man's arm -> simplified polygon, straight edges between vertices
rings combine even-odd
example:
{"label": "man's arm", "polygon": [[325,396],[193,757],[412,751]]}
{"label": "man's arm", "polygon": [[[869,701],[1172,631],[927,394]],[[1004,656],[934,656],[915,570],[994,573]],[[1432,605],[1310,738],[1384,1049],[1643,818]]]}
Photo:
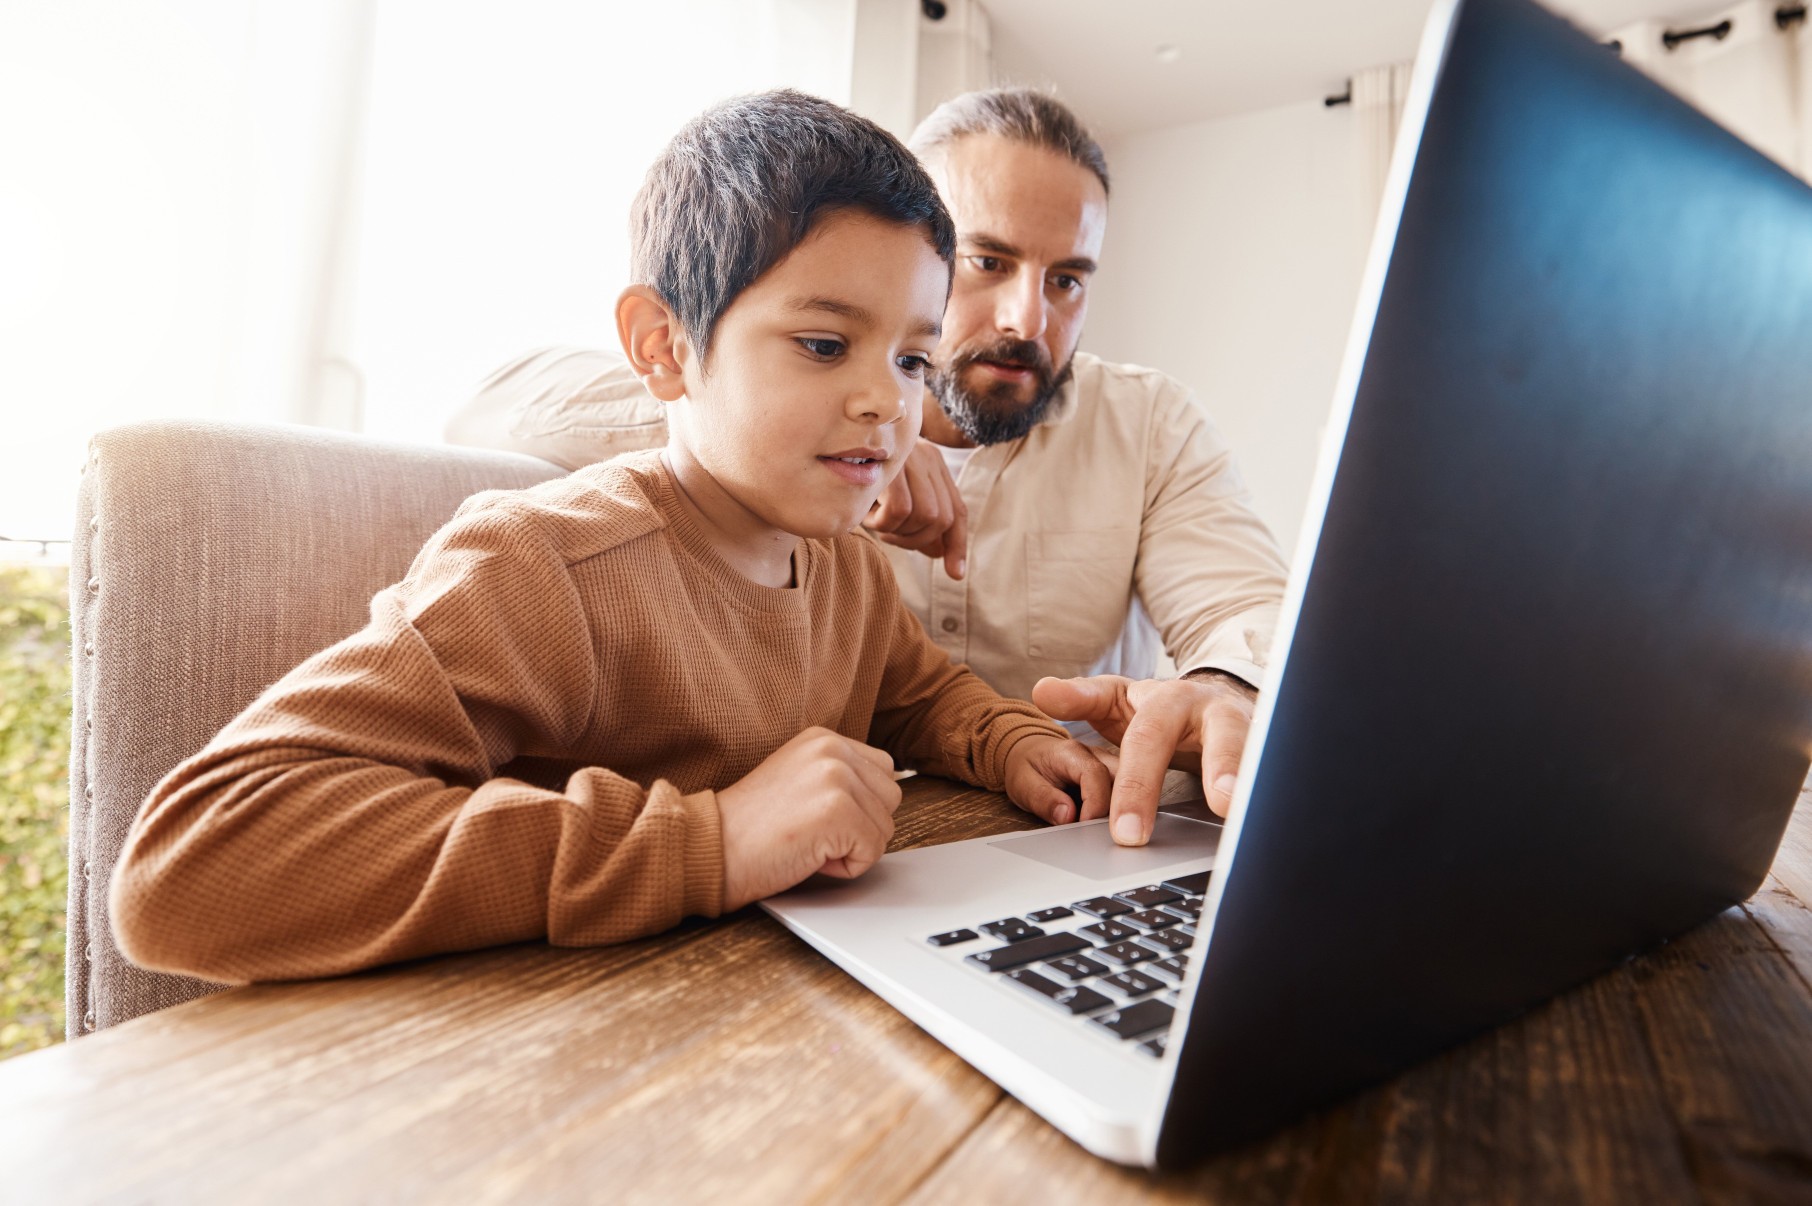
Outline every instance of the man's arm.
{"label": "man's arm", "polygon": [[1209,807],[1224,816],[1230,807],[1239,764],[1282,599],[1286,570],[1274,540],[1254,511],[1230,451],[1193,398],[1172,383],[1154,409],[1135,586],[1175,662],[1187,672],[1177,680],[1136,682],[1116,676],[1065,680],[1045,679],[1035,686],[1032,698],[1048,713],[1062,720],[1084,720],[1120,748],[1111,809],[1113,835],[1122,844],[1144,844],[1153,829],[1164,771],[1172,767],[1201,774]]}
{"label": "man's arm", "polygon": [[477,393],[449,419],[443,433],[448,443],[524,453],[573,470],[622,454],[665,445],[667,435],[664,412],[620,354],[596,349],[552,347],[536,349],[502,366],[481,384]]}

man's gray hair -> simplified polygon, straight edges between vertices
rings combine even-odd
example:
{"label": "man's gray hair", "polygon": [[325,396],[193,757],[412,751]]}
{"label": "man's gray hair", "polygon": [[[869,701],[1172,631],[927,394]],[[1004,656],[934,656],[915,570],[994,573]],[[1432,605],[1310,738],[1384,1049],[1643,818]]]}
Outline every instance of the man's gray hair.
{"label": "man's gray hair", "polygon": [[1021,86],[967,92],[942,103],[920,123],[908,140],[908,147],[923,160],[930,160],[951,143],[970,135],[989,134],[1054,152],[1092,172],[1108,192],[1109,178],[1105,156],[1100,146],[1074,113],[1049,93]]}

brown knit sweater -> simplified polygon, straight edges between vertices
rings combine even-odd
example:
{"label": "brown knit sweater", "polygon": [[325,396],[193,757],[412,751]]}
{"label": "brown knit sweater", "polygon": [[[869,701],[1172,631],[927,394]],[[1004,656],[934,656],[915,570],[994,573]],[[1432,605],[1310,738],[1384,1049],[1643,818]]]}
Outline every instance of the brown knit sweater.
{"label": "brown knit sweater", "polygon": [[759,587],[726,565],[679,502],[657,452],[600,465],[526,491],[477,495],[426,546],[403,581],[374,597],[368,626],[290,672],[154,790],[136,821],[112,880],[113,921],[122,950],[143,966],[228,982],[324,976],[411,957],[543,937],[558,945],[602,944],[649,934],[722,908],[724,863],[716,796],[803,729],[819,725],[888,750],[899,764],[1001,790],[1009,748],[1028,734],[1066,735],[1029,704],[1004,699],[937,649],[903,605],[884,556],[861,536],[802,541],[794,588]]}

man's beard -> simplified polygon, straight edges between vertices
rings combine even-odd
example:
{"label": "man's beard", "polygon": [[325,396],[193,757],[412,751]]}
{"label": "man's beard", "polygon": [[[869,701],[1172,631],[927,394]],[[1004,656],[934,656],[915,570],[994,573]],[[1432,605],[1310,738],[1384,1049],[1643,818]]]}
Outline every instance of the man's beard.
{"label": "man's beard", "polygon": [[[1043,346],[1035,342],[1006,339],[989,345],[965,349],[930,374],[929,385],[939,405],[962,434],[976,445],[991,445],[1021,438],[1041,421],[1072,374],[1073,357],[1055,372]],[[1018,401],[1019,384],[998,379],[977,392],[961,384],[963,372],[981,360],[1032,369],[1036,386],[1029,402]]]}

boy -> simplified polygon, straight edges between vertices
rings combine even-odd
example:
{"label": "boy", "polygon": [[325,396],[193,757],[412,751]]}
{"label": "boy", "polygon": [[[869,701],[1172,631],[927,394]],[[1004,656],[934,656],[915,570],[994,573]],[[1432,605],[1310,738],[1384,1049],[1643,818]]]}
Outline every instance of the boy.
{"label": "boy", "polygon": [[618,336],[647,389],[669,409],[669,445],[525,491],[476,496],[429,542],[403,581],[374,598],[369,626],[292,671],[154,790],[134,826],[111,885],[119,945],[139,964],[229,983],[326,975],[434,953],[539,938],[564,946],[616,942],[740,907],[819,873],[854,877],[880,858],[900,796],[891,758],[1000,791],[1052,822],[1077,815],[1064,786],[1081,786],[1084,815],[1105,815],[1111,782],[1103,765],[1029,704],[1004,699],[937,650],[905,608],[881,552],[852,531],[912,448],[950,280],[954,232],[930,180],[907,151],[876,126],[826,102],[783,91],[727,102],[688,124],[652,167],[631,215],[635,284],[618,300]]}

